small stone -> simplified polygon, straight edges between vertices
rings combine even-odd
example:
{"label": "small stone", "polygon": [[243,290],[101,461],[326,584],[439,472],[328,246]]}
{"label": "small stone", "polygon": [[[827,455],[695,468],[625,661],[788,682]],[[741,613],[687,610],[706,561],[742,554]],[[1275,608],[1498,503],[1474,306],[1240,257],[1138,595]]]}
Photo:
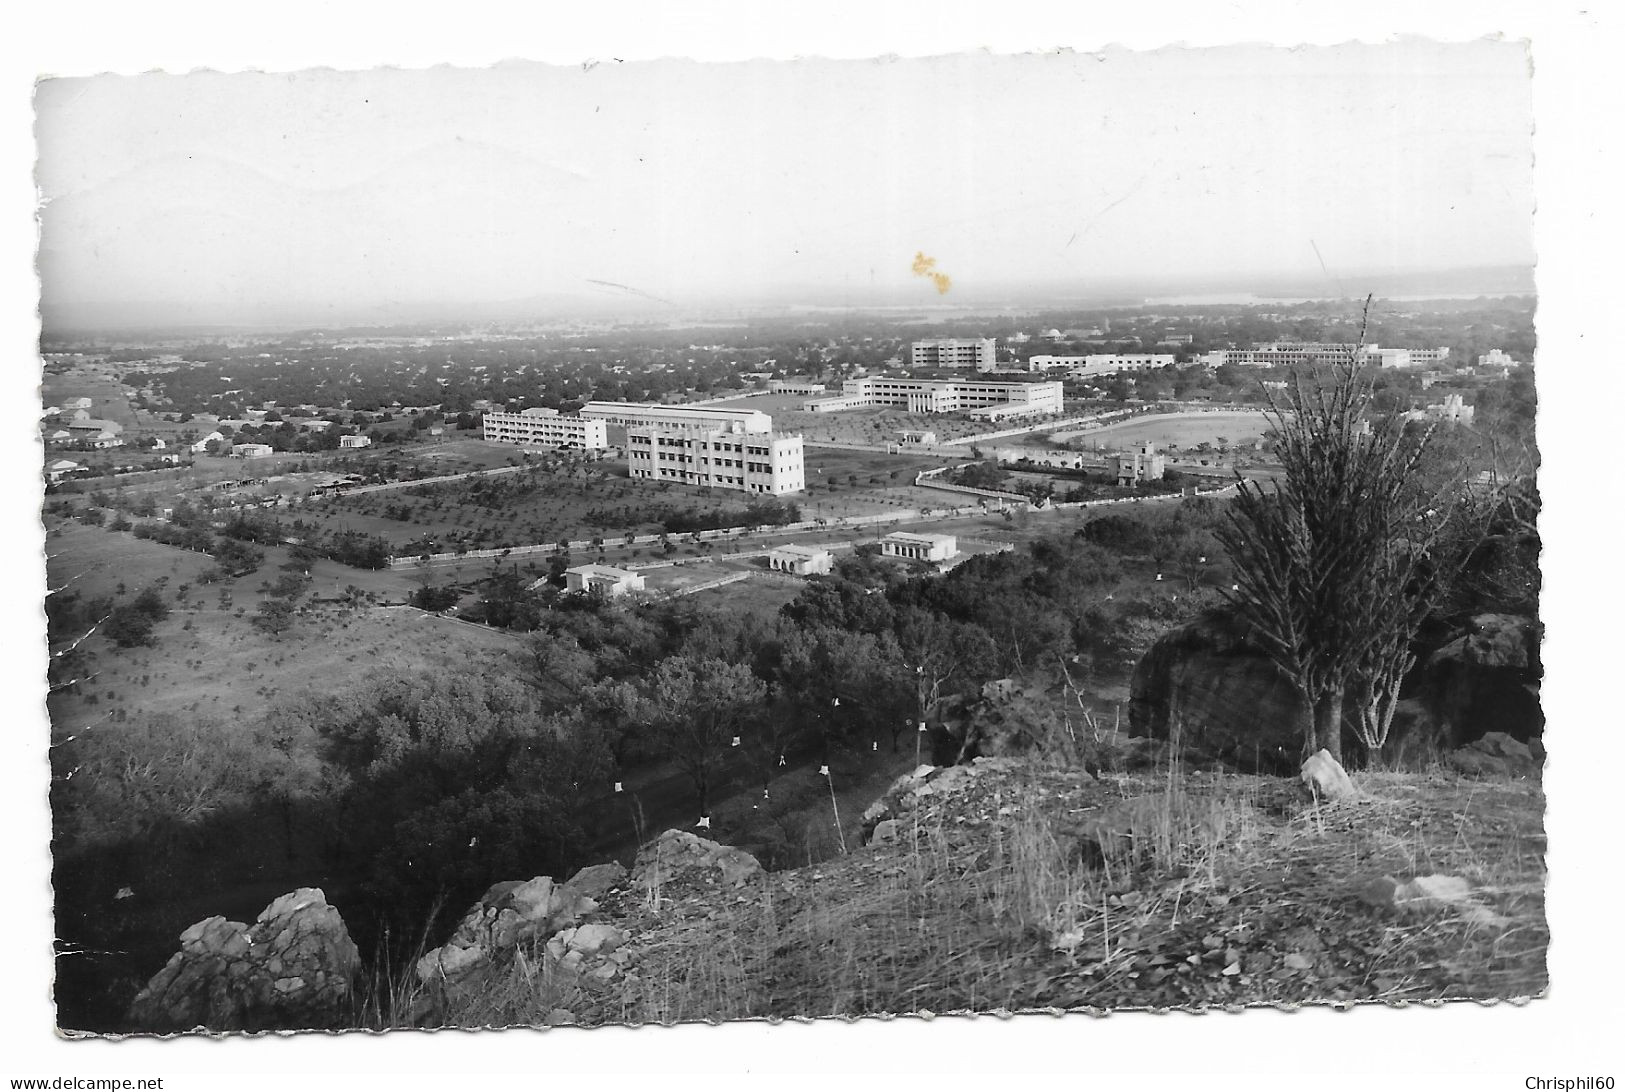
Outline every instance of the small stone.
{"label": "small stone", "polygon": [[1341,764],[1331,757],[1327,750],[1322,749],[1304,761],[1299,779],[1318,801],[1344,802],[1355,800],[1359,795]]}

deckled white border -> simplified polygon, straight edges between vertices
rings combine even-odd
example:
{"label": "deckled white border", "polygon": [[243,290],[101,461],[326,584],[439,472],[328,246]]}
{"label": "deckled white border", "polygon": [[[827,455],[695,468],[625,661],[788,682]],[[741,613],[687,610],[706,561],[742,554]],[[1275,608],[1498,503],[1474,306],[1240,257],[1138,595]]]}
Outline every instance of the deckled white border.
{"label": "deckled white border", "polygon": [[[793,6],[793,15],[750,3],[603,4],[552,11],[537,3],[292,3],[83,3],[11,13],[0,76],[5,81],[5,307],[0,489],[8,518],[0,616],[10,620],[5,679],[16,715],[1,722],[0,797],[8,818],[0,924],[6,958],[0,977],[0,1077],[167,1074],[171,1088],[280,1088],[284,1071],[309,1088],[346,1087],[441,1088],[468,1072],[529,1085],[640,1073],[663,1090],[691,1071],[735,1074],[724,1087],[788,1083],[766,1072],[890,1071],[896,1080],[1028,1086],[1037,1071],[1058,1071],[1065,1086],[1167,1087],[1180,1072],[1207,1088],[1278,1088],[1295,1072],[1320,1087],[1366,1086],[1369,1072],[1399,1074],[1397,1086],[1524,1088],[1524,1076],[1616,1075],[1620,979],[1615,897],[1619,702],[1603,688],[1621,673],[1610,654],[1619,615],[1608,518],[1617,507],[1601,438],[1620,429],[1595,409],[1621,403],[1620,365],[1605,353],[1618,298],[1617,162],[1598,151],[1617,128],[1619,19],[1601,3],[1590,16],[1531,3],[1365,3],[1353,5],[1134,2],[1091,11],[1074,4],[836,2]],[[1554,725],[1550,771],[1554,996],[1524,1007],[1449,1005],[1436,1010],[1220,1014],[1061,1020],[937,1019],[471,1036],[456,1033],[214,1043],[57,1043],[37,985],[50,977],[49,953],[34,947],[49,906],[43,852],[49,828],[40,795],[44,727],[32,700],[44,667],[39,646],[36,413],[28,84],[35,73],[260,68],[480,65],[511,57],[575,64],[586,59],[923,56],[981,47],[1004,53],[1059,47],[1381,42],[1399,32],[1459,41],[1496,31],[1535,42],[1543,485],[1547,499],[1547,712]]]}

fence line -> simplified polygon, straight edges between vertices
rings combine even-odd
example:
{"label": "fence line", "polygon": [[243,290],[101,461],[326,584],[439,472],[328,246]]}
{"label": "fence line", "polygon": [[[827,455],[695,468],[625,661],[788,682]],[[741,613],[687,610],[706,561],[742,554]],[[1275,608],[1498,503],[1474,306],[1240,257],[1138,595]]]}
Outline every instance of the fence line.
{"label": "fence line", "polygon": [[749,572],[737,572],[728,574],[722,577],[691,586],[673,590],[668,593],[673,598],[692,594],[740,582],[750,578],[753,574]]}

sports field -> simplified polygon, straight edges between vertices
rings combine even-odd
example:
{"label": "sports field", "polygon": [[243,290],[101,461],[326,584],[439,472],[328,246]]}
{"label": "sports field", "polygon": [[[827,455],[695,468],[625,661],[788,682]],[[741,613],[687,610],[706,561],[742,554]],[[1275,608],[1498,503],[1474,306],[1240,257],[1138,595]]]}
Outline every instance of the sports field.
{"label": "sports field", "polygon": [[1148,415],[1099,429],[1084,431],[1069,430],[1051,435],[1048,440],[1064,441],[1107,449],[1123,449],[1151,441],[1162,450],[1194,448],[1205,442],[1216,446],[1249,444],[1262,437],[1271,424],[1262,412],[1254,411],[1215,411],[1206,412]]}

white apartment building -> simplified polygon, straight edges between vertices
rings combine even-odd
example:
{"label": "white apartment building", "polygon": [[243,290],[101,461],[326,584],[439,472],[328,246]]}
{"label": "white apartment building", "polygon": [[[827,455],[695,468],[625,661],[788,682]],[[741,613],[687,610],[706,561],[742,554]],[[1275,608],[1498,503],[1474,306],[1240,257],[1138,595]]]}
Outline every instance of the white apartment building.
{"label": "white apartment building", "polygon": [[802,491],[805,487],[803,442],[800,434],[785,434],[714,429],[708,432],[649,427],[629,429],[627,439],[628,466],[631,478],[671,482],[777,496]]}
{"label": "white apartment building", "polygon": [[1084,368],[1087,357],[1080,356],[1036,355],[1027,360],[1027,371],[1036,373],[1062,369],[1070,370]]}
{"label": "white apartment building", "polygon": [[1083,358],[1082,367],[1071,372],[1074,377],[1115,374],[1125,371],[1142,371],[1172,366],[1176,363],[1176,356],[1172,354],[1089,354]]}
{"label": "white apartment building", "polygon": [[1451,393],[1445,397],[1444,403],[1427,405],[1425,414],[1429,418],[1453,425],[1471,425],[1475,415],[1475,407],[1464,403],[1462,395],[1458,393]]}
{"label": "white apartment building", "polygon": [[1202,358],[1207,367],[1215,367],[1227,364],[1242,366],[1297,366],[1346,361],[1352,352],[1358,351],[1361,363],[1374,363],[1383,368],[1401,368],[1440,363],[1449,358],[1449,348],[1428,349],[1386,348],[1379,345],[1368,345],[1361,348],[1352,343],[1277,342],[1260,344],[1249,350],[1214,350]]}
{"label": "white apartment building", "polygon": [[586,404],[579,413],[582,418],[599,420],[607,424],[631,428],[653,427],[668,430],[714,431],[719,429],[755,434],[772,432],[772,421],[770,416],[758,410],[712,406],[684,406],[592,401]]}
{"label": "white apartment building", "polygon": [[1154,444],[1148,442],[1142,444],[1132,452],[1110,456],[1107,467],[1113,475],[1117,485],[1122,487],[1133,486],[1145,481],[1159,481],[1166,471],[1165,456],[1156,453]]}
{"label": "white apartment building", "polygon": [[951,535],[894,532],[885,536],[880,543],[883,556],[935,562],[952,559],[958,554],[956,537]]}
{"label": "white apartment building", "polygon": [[931,380],[909,378],[863,377],[844,381],[840,396],[806,402],[802,408],[812,412],[831,412],[874,406],[904,406],[912,413],[968,412],[972,416],[988,419],[1061,412],[1063,385],[1059,382]]}
{"label": "white apartment building", "polygon": [[486,441],[513,444],[529,447],[577,447],[592,450],[601,450],[608,447],[605,421],[564,415],[551,408],[533,407],[517,413],[488,412],[483,415],[483,437]]}
{"label": "white apartment building", "polygon": [[910,345],[910,366],[917,368],[975,368],[986,372],[996,368],[996,341],[990,338],[938,338],[918,341]]}

